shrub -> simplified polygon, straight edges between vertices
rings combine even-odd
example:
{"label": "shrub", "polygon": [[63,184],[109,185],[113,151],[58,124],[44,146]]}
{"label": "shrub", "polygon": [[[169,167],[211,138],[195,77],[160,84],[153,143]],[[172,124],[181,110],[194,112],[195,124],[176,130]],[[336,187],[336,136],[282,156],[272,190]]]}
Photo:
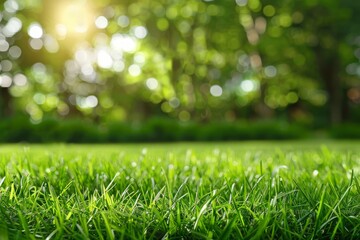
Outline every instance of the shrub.
{"label": "shrub", "polygon": [[[252,122],[240,121],[232,123],[226,122],[211,122],[207,123],[193,122],[179,122],[173,119],[161,117],[155,117],[143,122],[132,123],[126,122],[111,122],[101,125],[96,124],[86,119],[69,119],[61,120],[54,118],[45,118],[40,124],[33,124],[24,116],[17,116],[0,121],[0,142],[61,142],[84,143],[117,142],[153,142],[176,141],[216,141],[239,140],[274,139],[292,139],[303,138],[307,136],[307,130],[299,125],[289,123],[282,121],[264,121]],[[344,125],[339,128],[332,129],[332,136],[337,137],[358,138],[360,134],[359,126],[355,132],[355,126]]]}
{"label": "shrub", "polygon": [[62,141],[62,142],[85,143],[97,143],[104,142],[105,138],[105,134],[101,134],[99,128],[91,122],[89,121],[78,119],[71,119],[73,120],[68,120],[61,122],[56,130],[56,137],[54,140],[57,142]]}
{"label": "shrub", "polygon": [[359,124],[351,123],[347,123],[343,124],[337,125],[331,128],[330,133],[331,137],[338,139],[360,139],[360,126]]}
{"label": "shrub", "polygon": [[0,122],[0,141],[5,142],[18,142],[31,141],[34,136],[33,124],[31,124],[27,117],[17,115],[17,116],[12,117],[4,119]]}

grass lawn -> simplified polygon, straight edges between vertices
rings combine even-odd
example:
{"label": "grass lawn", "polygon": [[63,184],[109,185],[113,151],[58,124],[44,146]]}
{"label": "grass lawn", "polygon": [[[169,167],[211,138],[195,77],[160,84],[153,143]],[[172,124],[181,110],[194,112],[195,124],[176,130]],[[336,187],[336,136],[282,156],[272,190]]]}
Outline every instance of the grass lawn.
{"label": "grass lawn", "polygon": [[277,142],[185,143],[169,144],[96,145],[0,145],[0,239],[278,239],[360,239],[360,142],[315,142],[286,142]]}

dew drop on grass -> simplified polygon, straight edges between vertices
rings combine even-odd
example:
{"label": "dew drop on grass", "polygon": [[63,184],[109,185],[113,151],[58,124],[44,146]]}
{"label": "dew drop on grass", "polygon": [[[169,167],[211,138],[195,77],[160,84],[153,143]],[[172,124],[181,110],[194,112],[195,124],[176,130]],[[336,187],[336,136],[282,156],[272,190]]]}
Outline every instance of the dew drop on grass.
{"label": "dew drop on grass", "polygon": [[131,166],[135,168],[137,165],[137,163],[136,162],[132,162],[131,165]]}
{"label": "dew drop on grass", "polygon": [[4,182],[6,177],[4,177],[0,179],[0,188],[3,182]]}
{"label": "dew drop on grass", "polygon": [[346,164],[344,163],[343,162],[342,166],[346,171],[348,168]]}
{"label": "dew drop on grass", "polygon": [[27,170],[23,170],[22,173],[22,175],[26,177],[30,175],[30,172]]}
{"label": "dew drop on grass", "polygon": [[353,170],[348,170],[346,174],[348,179],[350,180],[353,176]]}
{"label": "dew drop on grass", "polygon": [[108,177],[105,173],[101,173],[100,178],[101,180],[105,181],[109,178]]}
{"label": "dew drop on grass", "polygon": [[318,170],[314,170],[312,174],[314,176],[312,177],[316,177],[319,173]]}
{"label": "dew drop on grass", "polygon": [[279,173],[281,169],[287,169],[289,168],[285,165],[281,165],[276,167],[275,167],[273,171],[272,170],[272,175],[273,177]]}
{"label": "dew drop on grass", "polygon": [[270,205],[274,207],[276,205],[277,201],[277,197],[276,196],[270,200]]}
{"label": "dew drop on grass", "polygon": [[192,150],[190,149],[189,148],[186,152],[186,160],[190,160],[192,154]]}
{"label": "dew drop on grass", "polygon": [[125,154],[124,152],[120,152],[118,156],[118,160],[122,160],[124,158]]}

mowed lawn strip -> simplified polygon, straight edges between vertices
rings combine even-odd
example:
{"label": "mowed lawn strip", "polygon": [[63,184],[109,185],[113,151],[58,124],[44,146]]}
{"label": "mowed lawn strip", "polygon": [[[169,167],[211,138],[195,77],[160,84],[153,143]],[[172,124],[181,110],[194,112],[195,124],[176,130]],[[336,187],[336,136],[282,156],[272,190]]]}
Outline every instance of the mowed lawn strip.
{"label": "mowed lawn strip", "polygon": [[311,141],[280,141],[276,142],[185,143],[163,144],[81,145],[50,144],[46,145],[0,145],[0,239],[282,239],[360,239],[360,141],[325,142]]}

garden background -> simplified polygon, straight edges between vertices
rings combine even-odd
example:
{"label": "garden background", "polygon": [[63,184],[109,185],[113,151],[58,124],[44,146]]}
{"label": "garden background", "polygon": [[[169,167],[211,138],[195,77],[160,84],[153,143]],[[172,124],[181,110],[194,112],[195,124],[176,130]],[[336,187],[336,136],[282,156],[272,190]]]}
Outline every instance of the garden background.
{"label": "garden background", "polygon": [[359,22],[360,2],[349,0],[264,1],[254,0],[219,1],[180,0],[174,1],[126,0],[122,1],[104,0],[94,1],[8,0],[0,4],[0,142],[114,142],[200,140],[280,139],[317,137],[356,138],[360,136],[360,29]]}

